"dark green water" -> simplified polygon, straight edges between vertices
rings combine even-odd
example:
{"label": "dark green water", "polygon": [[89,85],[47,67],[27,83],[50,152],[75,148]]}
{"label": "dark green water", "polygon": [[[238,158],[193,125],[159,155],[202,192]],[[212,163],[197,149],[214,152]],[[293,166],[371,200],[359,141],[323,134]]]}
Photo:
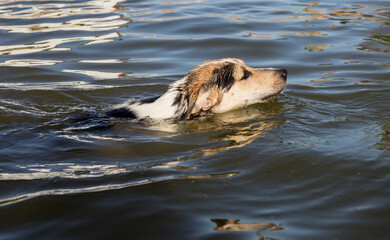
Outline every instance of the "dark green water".
{"label": "dark green water", "polygon": [[[297,239],[390,239],[390,3],[386,1],[298,1],[292,0],[270,1],[142,1],[96,0],[29,1],[3,0],[0,4],[0,239]],[[183,77],[190,69],[204,61],[225,57],[241,58],[251,67],[284,67],[289,71],[287,88],[278,99],[231,112],[176,124],[145,125],[131,121],[100,118],[102,111],[128,99],[154,96],[163,93],[170,83]]]}

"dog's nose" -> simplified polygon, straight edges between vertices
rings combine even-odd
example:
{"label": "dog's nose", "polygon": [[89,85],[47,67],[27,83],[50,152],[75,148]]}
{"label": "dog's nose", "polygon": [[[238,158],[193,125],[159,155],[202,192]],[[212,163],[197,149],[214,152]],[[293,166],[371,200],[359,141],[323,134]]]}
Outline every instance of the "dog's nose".
{"label": "dog's nose", "polygon": [[282,69],[278,70],[278,71],[282,79],[285,81],[287,80],[287,70],[285,69]]}

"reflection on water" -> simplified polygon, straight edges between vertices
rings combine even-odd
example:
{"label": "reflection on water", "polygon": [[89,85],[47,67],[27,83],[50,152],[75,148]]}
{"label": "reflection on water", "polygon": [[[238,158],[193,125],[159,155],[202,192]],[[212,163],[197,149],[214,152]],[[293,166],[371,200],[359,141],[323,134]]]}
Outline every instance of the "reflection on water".
{"label": "reflection on water", "polygon": [[187,133],[212,132],[217,133],[209,138],[208,142],[212,145],[217,142],[219,146],[215,146],[199,150],[199,152],[190,158],[201,158],[214,155],[218,153],[245,146],[251,143],[257,139],[265,135],[270,131],[278,127],[283,124],[284,120],[277,120],[276,116],[284,111],[282,103],[279,103],[276,99],[270,102],[265,104],[251,106],[246,108],[212,116],[208,118],[194,121],[183,124],[178,128],[179,131],[183,131]]}
{"label": "reflection on water", "polygon": [[[388,35],[382,34],[376,34],[368,36],[363,43],[359,44],[358,50],[361,50],[369,52],[373,52],[390,53],[390,32],[389,28],[386,28],[380,31],[388,33],[386,34]],[[382,63],[385,64],[389,65],[389,63]]]}
{"label": "reflection on water", "polygon": [[[60,163],[56,164],[45,164],[23,165],[18,165],[14,167],[19,168],[20,173],[4,173],[0,175],[0,180],[34,180],[52,178],[67,178],[71,179],[84,178],[96,178],[108,175],[113,175],[127,172],[126,167],[118,165],[98,165],[84,166],[78,165],[74,163]],[[20,172],[25,171],[24,174]]]}
{"label": "reflection on water", "polygon": [[[72,16],[76,17],[80,14],[88,14],[95,15],[117,11],[119,6],[120,0],[99,0],[82,3],[72,2],[58,4],[54,3],[46,3],[38,5],[31,5],[24,3],[18,5],[19,9],[7,10],[7,5],[0,6],[0,18],[9,19],[18,19],[22,17],[25,19],[32,19],[53,18],[58,19],[62,22],[54,22],[23,25],[0,25],[0,30],[18,33],[44,32],[65,31],[100,31],[113,30],[133,21],[141,22],[148,21],[157,21],[159,22],[177,20],[185,18],[212,17],[225,18],[235,21],[255,22],[282,21],[293,21],[299,19],[306,19],[310,21],[323,19],[326,20],[339,21],[339,24],[345,24],[355,19],[359,21],[366,20],[388,23],[387,13],[389,9],[375,9],[378,7],[363,5],[355,5],[350,8],[330,9],[322,9],[320,2],[312,2],[302,10],[297,6],[291,9],[273,9],[276,11],[288,11],[298,13],[298,16],[281,19],[261,19],[256,15],[248,14],[239,18],[223,14],[189,15],[177,17],[175,13],[176,9],[165,9],[157,11],[143,11],[143,9],[133,9],[129,10],[130,14],[126,16],[131,19],[124,19],[122,15],[113,15],[104,17],[92,18],[84,18],[61,21],[64,17]],[[116,37],[115,33],[106,35],[102,35],[98,37],[92,36],[88,36],[58,39],[49,39],[23,45],[16,45],[0,46],[0,54],[9,55],[22,54],[48,50],[55,51],[71,50],[68,48],[62,48],[57,46],[61,44],[77,41],[89,41],[87,44],[100,43],[111,41]],[[276,32],[252,32],[244,35],[248,37],[269,39],[274,37],[290,35],[303,36],[327,36],[327,33],[315,31],[297,32]],[[162,6],[176,4],[180,9],[180,5],[194,4],[198,4],[204,1],[198,1],[194,2],[188,1],[189,2],[162,3]],[[312,46],[307,46],[307,49],[315,51],[322,50],[329,45],[327,44]],[[175,16],[163,18],[155,18],[157,12]],[[132,32],[131,35],[136,36],[142,36],[146,34],[142,33],[136,33]],[[149,35],[153,37],[165,38],[167,39],[172,37],[161,36],[157,35]],[[386,38],[386,34],[382,36],[378,35],[371,38]],[[336,27],[338,24],[330,24],[329,27]],[[10,4],[15,1],[9,1]],[[363,50],[368,48],[362,47]]]}
{"label": "reflection on water", "polygon": [[[76,37],[56,38],[47,39],[35,42],[28,42],[25,44],[0,46],[0,55],[16,55],[32,53],[44,51],[68,51],[72,48],[59,46],[59,45],[78,41],[84,41],[86,45],[111,42],[121,35],[116,32],[105,34],[85,36],[85,32],[91,32],[113,30],[119,28],[125,24],[129,23],[131,20],[122,19],[122,16],[116,15],[105,16],[101,14],[114,12],[118,10],[118,3],[123,0],[97,0],[95,1],[87,1],[83,3],[77,2],[57,3],[45,2],[41,4],[29,4],[29,2],[9,1],[3,2],[0,6],[0,18],[7,19],[37,19],[41,21],[45,19],[49,22],[43,22],[36,24],[0,25],[0,30],[4,30],[10,33],[31,33],[44,32],[67,31],[79,31],[83,36]],[[100,16],[95,18],[85,18],[82,14],[86,14]],[[19,3],[11,11],[8,6],[12,3]],[[45,60],[32,60],[37,62]],[[75,19],[69,19],[70,16]]]}
{"label": "reflection on water", "polygon": [[380,142],[378,143],[377,144],[381,150],[389,151],[389,152],[385,153],[388,156],[386,157],[390,157],[390,129],[390,124],[386,124],[381,128],[384,130],[382,130]]}
{"label": "reflection on water", "polygon": [[147,184],[152,182],[149,180],[140,180],[140,181],[125,183],[127,184],[103,184],[96,186],[91,187],[73,188],[69,189],[65,188],[59,188],[48,190],[39,191],[31,193],[21,194],[8,198],[0,199],[0,207],[10,204],[14,204],[21,201],[25,201],[31,199],[44,196],[50,196],[67,195],[78,194],[89,193],[109,191],[127,188]]}
{"label": "reflection on water", "polygon": [[[20,45],[0,46],[0,54],[7,55],[13,55],[33,53],[37,52],[46,51],[68,51],[72,48],[58,46],[59,45],[72,42],[79,41],[85,41],[84,45],[98,44],[110,42],[115,40],[119,35],[118,33],[111,33],[107,34],[98,36],[89,36],[77,37],[63,38],[49,39],[32,43],[29,43],[24,45]],[[38,61],[40,60],[35,60]]]}
{"label": "reflection on water", "polygon": [[19,60],[19,59],[17,60],[5,60],[4,62],[0,63],[0,66],[10,66],[17,67],[36,66],[41,66],[50,65],[54,65],[58,63],[60,63],[63,61],[52,60],[48,60],[30,59],[23,59]]}
{"label": "reflection on water", "polygon": [[306,46],[305,49],[311,52],[323,51],[323,50],[329,46],[330,45],[324,44],[322,45],[318,45]]}
{"label": "reflection on water", "polygon": [[233,129],[227,133],[223,133],[223,134],[219,136],[215,136],[212,140],[216,142],[225,142],[226,145],[214,147],[208,149],[204,149],[199,153],[195,155],[198,158],[209,156],[225,151],[232,149],[244,147],[254,141],[258,138],[266,134],[273,129],[281,125],[284,121],[273,121],[260,120],[257,122],[253,122],[247,125],[243,126],[238,126]]}
{"label": "reflection on water", "polygon": [[352,7],[340,8],[328,9],[324,10],[318,9],[321,5],[321,3],[317,1],[314,1],[303,10],[299,13],[308,14],[312,16],[307,16],[302,18],[313,20],[326,19],[336,20],[340,20],[340,24],[345,24],[351,21],[351,19],[365,20],[374,21],[387,22],[386,15],[389,11],[388,9],[380,9],[376,6],[364,5],[353,5]]}
{"label": "reflection on water", "polygon": [[259,240],[273,240],[270,238],[265,237],[260,233],[263,231],[270,231],[283,230],[283,227],[280,225],[276,225],[272,223],[266,223],[262,222],[254,223],[240,223],[240,219],[209,219],[216,224],[216,226],[213,230],[220,231],[256,231],[259,238]]}
{"label": "reflection on water", "polygon": [[63,69],[62,72],[67,72],[72,73],[83,74],[92,77],[97,80],[108,79],[113,79],[117,78],[128,77],[126,74],[122,73],[108,72],[85,70],[77,70]]}
{"label": "reflection on water", "polygon": [[0,30],[5,30],[11,33],[29,33],[42,32],[65,31],[99,31],[112,30],[120,28],[120,26],[131,22],[130,20],[124,20],[119,16],[111,16],[103,18],[94,18],[70,20],[65,22],[57,23],[44,23],[28,25],[0,26]]}
{"label": "reflection on water", "polygon": [[[74,89],[91,90],[102,89],[115,88],[115,85],[111,85],[105,84],[107,85],[96,84],[86,81],[68,81],[60,82],[58,81],[53,83],[0,83],[0,89],[5,89],[25,91],[42,90],[65,90]],[[99,79],[104,79],[105,75],[98,71],[98,75],[102,74],[103,76]],[[108,75],[113,76],[119,76],[115,73],[112,74],[108,73]],[[73,71],[73,72],[80,73],[76,71]],[[68,72],[72,72],[72,71],[68,71]]]}
{"label": "reflection on water", "polygon": [[[57,3],[48,1],[41,1],[40,5],[35,3],[38,1],[25,1],[25,2],[18,0],[3,0],[0,5],[0,18],[9,19],[33,19],[54,18],[58,18],[71,16],[85,14],[92,15],[97,14],[101,14],[109,12],[114,12],[118,10],[123,10],[119,4],[125,0],[95,0],[82,2],[70,1]],[[12,6],[12,10],[10,10],[10,6]]]}
{"label": "reflection on water", "polygon": [[231,173],[227,173],[213,174],[196,175],[190,175],[186,176],[186,178],[193,179],[202,179],[219,178],[229,178],[235,176],[239,174],[239,172],[235,172]]}

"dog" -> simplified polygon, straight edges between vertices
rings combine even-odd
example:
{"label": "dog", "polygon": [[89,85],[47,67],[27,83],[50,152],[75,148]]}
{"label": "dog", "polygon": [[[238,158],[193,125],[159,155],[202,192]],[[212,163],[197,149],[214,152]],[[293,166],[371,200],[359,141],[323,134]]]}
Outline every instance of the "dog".
{"label": "dog", "polygon": [[170,85],[166,93],[155,97],[139,100],[133,100],[116,106],[106,112],[109,117],[122,117],[141,120],[147,118],[158,120],[165,120],[170,119],[177,121],[192,119],[210,113],[221,113],[253,104],[258,103],[265,102],[279,95],[286,86],[287,74],[287,70],[279,68],[252,68],[246,65],[243,60],[232,58],[226,58],[215,60],[207,61],[191,70],[186,76]]}

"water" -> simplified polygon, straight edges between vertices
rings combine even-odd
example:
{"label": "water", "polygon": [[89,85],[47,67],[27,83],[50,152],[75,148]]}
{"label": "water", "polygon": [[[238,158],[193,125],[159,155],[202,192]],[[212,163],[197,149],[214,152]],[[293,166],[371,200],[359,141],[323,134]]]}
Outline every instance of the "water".
{"label": "water", "polygon": [[[34,0],[30,1],[2,0],[0,7],[0,239],[291,239],[390,239],[390,205],[390,57],[390,5],[388,1],[302,1],[292,0],[270,1],[174,1],[68,0],[56,1]],[[204,61],[224,57],[242,58],[251,67],[283,67],[289,70],[288,87],[278,99],[231,112],[176,124],[163,123],[155,124],[103,118],[103,111],[130,98],[150,97],[163,93],[170,83],[184,76],[190,69]]]}

